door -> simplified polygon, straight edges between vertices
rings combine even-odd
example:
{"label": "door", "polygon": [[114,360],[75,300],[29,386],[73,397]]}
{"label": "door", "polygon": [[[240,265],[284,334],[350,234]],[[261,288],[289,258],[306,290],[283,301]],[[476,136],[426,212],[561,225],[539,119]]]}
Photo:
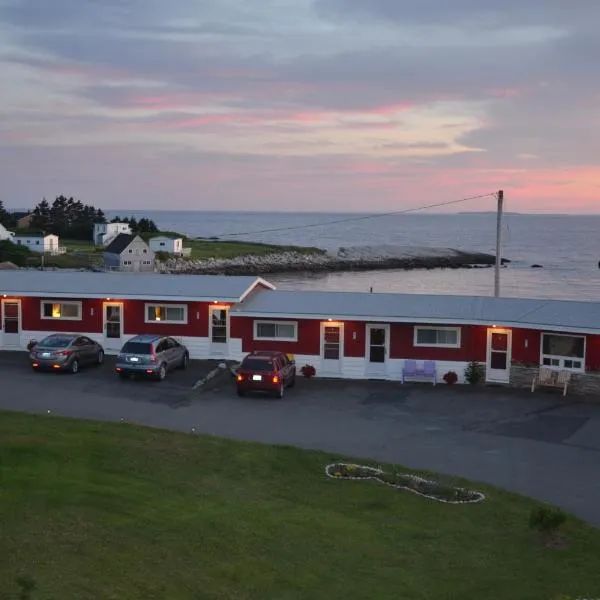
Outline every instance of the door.
{"label": "door", "polygon": [[219,307],[211,306],[209,310],[209,320],[210,354],[217,357],[228,357],[229,322],[229,309],[226,307]]}
{"label": "door", "polygon": [[387,371],[387,359],[389,352],[389,325],[367,325],[366,345],[367,377],[372,378],[385,378]]}
{"label": "door", "polygon": [[2,347],[7,348],[19,348],[21,344],[21,300],[2,300],[1,313]]}
{"label": "door", "polygon": [[491,328],[487,330],[487,351],[486,374],[486,381],[500,383],[508,383],[510,379],[511,349],[512,345],[512,334],[511,330]]}
{"label": "door", "polygon": [[104,318],[104,349],[108,351],[120,351],[123,343],[123,307],[122,303],[116,302],[105,302],[103,306]]}
{"label": "door", "polygon": [[343,355],[343,323],[323,322],[321,325],[321,374],[325,376],[339,376],[341,372],[341,367]]}

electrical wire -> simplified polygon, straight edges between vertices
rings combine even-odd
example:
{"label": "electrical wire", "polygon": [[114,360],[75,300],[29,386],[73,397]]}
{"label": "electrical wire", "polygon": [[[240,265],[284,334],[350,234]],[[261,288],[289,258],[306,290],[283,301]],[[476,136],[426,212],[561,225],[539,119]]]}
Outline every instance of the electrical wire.
{"label": "electrical wire", "polygon": [[213,236],[219,238],[233,237],[266,233],[288,231],[351,222],[403,214],[451,205],[488,197],[497,197],[497,192],[489,192],[491,193],[482,194],[454,200],[389,212],[373,214],[315,223],[294,226],[280,227],[260,230],[240,232],[225,233]]}

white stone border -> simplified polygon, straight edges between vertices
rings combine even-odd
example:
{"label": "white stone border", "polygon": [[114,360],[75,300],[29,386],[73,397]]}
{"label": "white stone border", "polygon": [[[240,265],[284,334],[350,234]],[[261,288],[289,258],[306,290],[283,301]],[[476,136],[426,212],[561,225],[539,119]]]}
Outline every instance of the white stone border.
{"label": "white stone border", "polygon": [[[411,492],[423,497],[443,503],[452,504],[470,504],[482,502],[486,498],[482,492],[461,489],[475,495],[475,498],[471,500],[447,500],[423,493],[405,486],[391,483],[381,480],[379,476],[385,472],[380,469],[368,466],[349,463],[333,463],[325,466],[325,472],[326,476],[334,479],[365,480],[373,479],[391,487]],[[338,467],[357,468],[372,473],[364,477],[342,476],[338,476],[331,474],[331,470]],[[408,477],[415,481],[433,484],[434,482],[418,476],[410,474],[402,474],[404,477]]]}

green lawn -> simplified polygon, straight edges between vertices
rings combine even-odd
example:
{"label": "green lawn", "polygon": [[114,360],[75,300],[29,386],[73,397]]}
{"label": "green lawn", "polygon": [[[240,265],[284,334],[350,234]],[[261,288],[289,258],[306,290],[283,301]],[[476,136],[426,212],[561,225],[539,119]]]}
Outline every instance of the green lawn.
{"label": "green lawn", "polygon": [[37,581],[36,600],[105,599],[125,600],[246,599],[267,600],[396,599],[550,600],[564,594],[600,597],[600,532],[571,518],[564,529],[570,545],[565,549],[546,549],[527,527],[532,501],[497,490],[475,485],[490,496],[483,504],[456,506],[437,503],[375,483],[333,480],[324,477],[323,467],[337,457],[285,447],[264,446],[134,427],[124,424],[103,424],[0,412],[0,598],[15,598],[17,575],[29,575]]}
{"label": "green lawn", "polygon": [[201,240],[184,240],[184,247],[192,247],[192,253],[191,258],[199,259],[214,258],[233,258],[248,255],[260,256],[291,251],[299,252],[305,254],[324,253],[319,248],[266,244],[243,241]]}

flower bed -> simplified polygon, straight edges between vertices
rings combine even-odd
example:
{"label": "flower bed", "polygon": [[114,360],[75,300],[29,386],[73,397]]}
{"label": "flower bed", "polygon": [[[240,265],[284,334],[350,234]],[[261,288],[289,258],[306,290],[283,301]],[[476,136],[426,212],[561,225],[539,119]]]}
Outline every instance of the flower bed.
{"label": "flower bed", "polygon": [[456,504],[477,503],[485,500],[485,495],[480,492],[443,484],[439,482],[428,480],[415,475],[399,473],[389,474],[379,469],[363,465],[344,463],[334,463],[326,466],[325,472],[328,477],[340,479],[366,480],[373,479],[395,488],[409,491],[430,499],[445,503]]}

